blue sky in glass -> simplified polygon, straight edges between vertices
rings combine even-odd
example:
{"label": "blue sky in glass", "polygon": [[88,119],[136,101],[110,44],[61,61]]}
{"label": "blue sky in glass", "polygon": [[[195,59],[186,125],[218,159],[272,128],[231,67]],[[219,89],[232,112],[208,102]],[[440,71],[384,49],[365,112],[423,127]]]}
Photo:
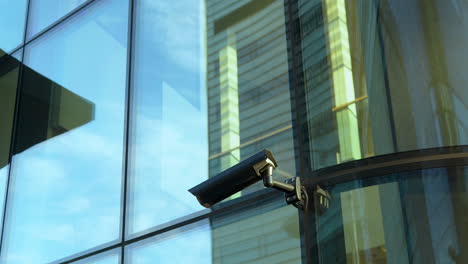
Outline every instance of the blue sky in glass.
{"label": "blue sky in glass", "polygon": [[119,264],[120,262],[120,254],[121,250],[122,249],[119,248],[106,252],[75,262],[72,263],[74,264]]}
{"label": "blue sky in glass", "polygon": [[12,56],[18,60],[19,61],[23,60],[21,59],[22,53],[22,49],[19,49],[19,50],[12,54]]}
{"label": "blue sky in glass", "polygon": [[202,264],[212,263],[212,255],[211,251],[212,245],[209,221],[204,219],[201,223],[196,223],[197,227],[186,230],[181,229],[175,230],[163,235],[154,237],[130,246],[126,247],[126,263],[137,264],[172,263],[179,263]]}
{"label": "blue sky in glass", "polygon": [[27,34],[29,39],[66,14],[86,1],[87,0],[68,0],[64,1],[50,0],[30,0],[30,8],[28,24],[28,29]]}
{"label": "blue sky in glass", "polygon": [[128,233],[132,235],[171,220],[202,209],[198,202],[187,190],[208,178],[208,143],[205,72],[205,17],[203,1],[184,0],[180,1],[159,1],[143,0],[137,1],[133,77],[134,98],[133,104],[131,164],[129,174],[130,184]]}
{"label": "blue sky in glass", "polygon": [[[1,263],[42,263],[65,257],[119,238],[120,230],[124,115],[127,43],[123,43],[113,35],[121,33],[120,39],[126,39],[128,6],[127,1],[106,1],[95,2],[91,8],[45,35],[28,46],[25,52],[25,64],[55,82],[95,104],[95,119],[88,124],[41,143],[15,156],[12,163],[12,181],[7,222],[7,229]],[[109,33],[103,25],[121,28]]]}
{"label": "blue sky in glass", "polygon": [[6,52],[10,52],[21,44],[23,40],[26,9],[27,0],[0,0],[0,49]]}
{"label": "blue sky in glass", "polygon": [[9,167],[8,165],[1,168],[0,169],[0,204],[1,208],[0,217],[0,226],[2,223],[3,215],[3,211],[5,199],[7,179]]}
{"label": "blue sky in glass", "polygon": [[[99,0],[84,11],[33,42],[26,48],[24,63],[41,74],[82,97],[95,104],[95,119],[87,124],[41,143],[15,156],[12,163],[12,179],[7,221],[7,229],[1,263],[41,263],[56,260],[120,238],[120,232],[123,155],[124,115],[126,80],[126,50],[128,1]],[[135,74],[137,93],[141,92],[144,99],[136,102],[142,110],[133,114],[137,116],[134,147],[137,154],[133,159],[134,192],[130,194],[136,204],[131,212],[135,214],[134,229],[139,231],[201,209],[195,198],[188,193],[187,189],[207,178],[207,160],[208,156],[205,83],[205,59],[202,27],[205,14],[201,12],[177,25],[178,16],[168,16],[176,10],[169,9],[160,19],[170,19],[151,21],[152,30],[144,41],[145,45],[158,44],[157,49],[143,54],[144,60],[150,64],[138,64],[139,70],[148,74]],[[184,8],[181,16],[187,15],[195,2],[198,11],[203,1],[186,1],[186,6],[167,1],[147,2],[159,11],[164,7]],[[186,41],[189,37],[200,40],[200,42]],[[144,87],[137,86],[138,82],[145,83]],[[177,27],[166,29],[175,23]]]}

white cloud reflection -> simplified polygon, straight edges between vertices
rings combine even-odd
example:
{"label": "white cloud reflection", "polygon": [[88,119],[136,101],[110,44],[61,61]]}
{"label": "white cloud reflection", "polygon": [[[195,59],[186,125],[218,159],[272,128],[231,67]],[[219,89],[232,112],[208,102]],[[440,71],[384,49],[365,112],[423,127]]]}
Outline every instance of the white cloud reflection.
{"label": "white cloud reflection", "polygon": [[[126,38],[126,21],[128,4],[124,1],[103,0],[94,2],[89,9],[31,43],[25,51],[25,64],[50,79],[94,104],[95,108],[94,120],[82,126],[38,144],[13,157],[12,171],[5,237],[1,263],[45,263],[71,255],[118,239],[120,234],[122,177],[126,58],[127,50],[118,39]],[[116,39],[115,32],[109,33],[97,21],[100,17],[112,17],[123,24],[118,31],[122,36]]]}

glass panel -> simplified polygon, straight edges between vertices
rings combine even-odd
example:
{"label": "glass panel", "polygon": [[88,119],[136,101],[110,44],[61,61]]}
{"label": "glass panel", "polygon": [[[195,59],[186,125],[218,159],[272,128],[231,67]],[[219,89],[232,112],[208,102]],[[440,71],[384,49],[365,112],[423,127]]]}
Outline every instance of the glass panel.
{"label": "glass panel", "polygon": [[468,1],[449,1],[439,0],[417,1],[392,1],[386,0],[381,2],[378,11],[381,15],[383,20],[380,26],[383,50],[387,64],[390,94],[395,121],[396,144],[398,151],[419,148],[437,147],[455,145],[464,145],[468,143],[468,92],[466,88],[468,80],[464,70],[468,57],[465,48],[468,43],[467,23]]}
{"label": "glass panel", "polygon": [[297,209],[291,206],[280,207],[284,205],[282,194],[278,196],[282,200],[271,202],[264,200],[260,202],[248,210],[218,216],[211,219],[213,258],[211,262],[215,264],[228,263],[302,263],[301,256],[301,236],[299,232],[299,219]]}
{"label": "glass panel", "polygon": [[135,57],[133,68],[133,88],[134,92],[131,145],[129,211],[128,233],[133,234],[201,209],[199,204],[187,190],[207,178],[207,132],[205,88],[204,80],[205,76],[204,42],[202,33],[204,29],[204,11],[202,7],[203,1],[186,0],[182,1],[162,1],[142,0],[136,2]]}
{"label": "glass panel", "polygon": [[348,1],[343,0],[286,1],[288,20],[295,22],[288,25],[287,32],[291,52],[290,77],[294,84],[292,92],[296,107],[298,139],[312,170],[344,162],[382,154],[418,149],[468,144],[468,93],[466,88],[468,81],[464,72],[466,57],[465,47],[468,41],[466,13],[468,9],[468,2],[436,0],[422,1],[383,0],[374,2],[363,0]]}
{"label": "glass panel", "polygon": [[281,203],[277,202],[266,201],[250,209],[217,215],[209,220],[203,220],[194,224],[130,245],[126,249],[126,263],[138,264],[149,263],[262,263],[301,263],[300,235],[298,228],[298,222],[297,209],[290,207],[280,207]]}
{"label": "glass panel", "polygon": [[68,0],[64,1],[58,0],[30,0],[30,10],[29,14],[28,23],[27,38],[29,39],[39,32],[47,27],[52,24],[63,16],[71,11],[87,0]]}
{"label": "glass panel", "polygon": [[17,59],[9,55],[4,55],[0,57],[0,169],[4,168],[8,164],[9,160],[11,135],[12,131],[15,108],[17,87],[19,70],[19,66],[20,64]]}
{"label": "glass panel", "polygon": [[[276,178],[283,179],[296,175],[288,74],[288,62],[286,36],[284,30],[284,1],[278,0],[252,4],[227,1],[159,1],[139,0],[136,7],[135,49],[133,85],[134,89],[130,175],[129,216],[128,233],[133,234],[200,209],[199,205],[186,190],[265,148],[272,150],[279,165]],[[264,188],[260,183],[242,192],[244,195]],[[230,198],[240,197],[240,192]]]}
{"label": "glass panel", "polygon": [[23,61],[22,60],[22,50],[24,49],[19,49],[19,50],[15,52],[12,54],[10,55],[13,57],[19,62]]}
{"label": "glass panel", "polygon": [[12,56],[6,55],[0,57],[0,226],[3,226],[3,211],[6,193],[7,180],[9,172],[9,165],[10,145],[14,114],[15,110],[16,95],[19,70],[19,61]]}
{"label": "glass panel", "polygon": [[72,262],[72,263],[77,264],[120,264],[120,254],[121,250],[122,249],[118,248],[113,250],[96,255],[76,262]]}
{"label": "glass panel", "polygon": [[125,263],[138,264],[167,263],[211,263],[211,240],[209,224],[208,220],[204,220],[195,224],[162,234],[126,247],[125,259]]}
{"label": "glass panel", "polygon": [[2,56],[2,53],[9,53],[15,48],[22,44],[24,35],[27,0],[17,0],[13,1],[9,0],[0,0],[0,56]]}
{"label": "glass panel", "polygon": [[1,263],[46,263],[120,238],[122,171],[126,68],[128,3],[124,1],[97,1],[69,20],[28,45],[25,50],[22,94],[20,103],[19,124],[12,166],[11,185]]}
{"label": "glass panel", "polygon": [[[265,148],[271,149],[278,163],[278,167],[275,171],[275,178],[280,180],[296,176],[296,168],[292,124],[293,120],[288,60],[287,36],[285,30],[285,1],[277,0],[253,1],[223,1],[207,0],[206,4],[207,22],[207,83],[208,105],[209,139],[209,177],[213,176]],[[231,197],[236,198],[264,188],[260,182]]]}
{"label": "glass panel", "polygon": [[455,167],[444,169],[434,169],[390,175],[383,177],[339,184],[329,189],[333,198],[329,209],[322,213],[317,213],[317,226],[318,250],[320,263],[428,263],[464,263],[468,262],[468,256],[463,250],[468,244],[468,231],[466,223],[466,213],[468,209],[468,167]]}

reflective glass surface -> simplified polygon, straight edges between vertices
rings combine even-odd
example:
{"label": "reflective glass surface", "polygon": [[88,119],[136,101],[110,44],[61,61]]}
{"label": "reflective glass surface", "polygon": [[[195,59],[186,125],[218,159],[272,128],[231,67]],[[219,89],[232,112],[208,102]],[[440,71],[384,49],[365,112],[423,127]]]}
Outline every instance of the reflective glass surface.
{"label": "reflective glass surface", "polygon": [[109,251],[90,257],[76,262],[71,262],[74,264],[121,264],[120,261],[120,254],[121,250],[122,249],[119,248]]}
{"label": "reflective glass surface", "polygon": [[20,49],[18,50],[12,54],[10,55],[13,57],[19,62],[23,61],[22,60],[22,50],[24,49]]}
{"label": "reflective glass surface", "polygon": [[[0,263],[59,263],[112,245],[125,246],[128,263],[297,263],[308,261],[304,241],[311,228],[318,234],[318,259],[323,263],[467,263],[468,238],[467,169],[454,167],[410,172],[328,186],[333,196],[330,209],[311,211],[318,223],[299,227],[305,221],[295,208],[284,206],[284,195],[265,189],[261,181],[233,195],[212,209],[204,210],[187,190],[268,147],[278,162],[273,178],[281,180],[297,176],[307,178],[320,168],[390,153],[399,153],[410,150],[468,144],[468,78],[465,70],[468,59],[468,1],[456,0],[237,0],[0,0],[0,192],[0,209],[7,199]],[[120,261],[121,247],[77,263],[116,263]],[[210,219],[182,227],[178,224],[209,212]],[[132,28],[132,47],[127,47],[128,28]],[[20,47],[26,29],[28,45]],[[25,20],[27,2],[30,8],[27,26]],[[156,231],[158,235],[147,238],[147,233]],[[6,56],[18,46],[20,51]]]}
{"label": "reflective glass surface", "polygon": [[50,25],[55,22],[63,16],[86,1],[87,0],[30,0],[29,17],[28,23],[27,38],[29,39]]}
{"label": "reflective glass surface", "polygon": [[241,210],[212,217],[209,221],[205,220],[136,243],[126,247],[126,263],[144,264],[148,263],[225,263],[301,263],[300,237],[298,227],[298,219],[296,209],[289,207],[281,207],[281,203],[277,201],[268,201],[258,204],[257,208],[245,208]]}
{"label": "reflective glass surface", "polygon": [[126,45],[128,5],[126,1],[105,1],[97,1],[69,20],[55,28],[26,47],[25,52],[17,136],[13,160],[5,232],[2,251],[2,263],[45,263],[74,254],[118,239],[120,235],[124,121],[126,61],[127,49]]}
{"label": "reflective glass surface", "polygon": [[417,149],[468,144],[468,138],[468,96],[466,86],[468,81],[464,72],[467,54],[464,48],[467,42],[466,21],[467,2],[436,0],[420,1],[384,0],[375,2],[360,0],[349,1],[341,0],[289,1],[290,19],[297,22],[288,28],[291,49],[295,54],[291,70],[296,84],[293,91],[298,113],[297,126],[306,135],[302,151],[309,156],[310,169],[316,169],[348,161],[372,156]]}
{"label": "reflective glass surface", "polygon": [[468,262],[468,256],[465,249],[468,243],[467,215],[468,205],[468,167],[453,167],[445,169],[432,169],[385,176],[361,181],[354,181],[337,185],[329,188],[332,196],[331,207],[322,214],[317,214],[317,232],[319,259],[319,263],[423,263],[464,263]]}
{"label": "reflective glass surface", "polygon": [[26,16],[26,12],[27,0],[0,0],[0,54],[5,53],[9,53],[15,48],[22,44],[24,35]]}
{"label": "reflective glass surface", "polygon": [[136,5],[135,52],[133,70],[133,88],[131,144],[129,179],[130,185],[128,219],[128,233],[133,234],[201,209],[198,203],[187,190],[191,187],[206,179],[208,174],[207,163],[208,158],[206,108],[204,41],[202,34],[204,30],[204,18],[203,1],[163,1],[137,0]]}
{"label": "reflective glass surface", "polygon": [[[280,180],[296,176],[297,172],[295,158],[292,105],[291,99],[287,39],[285,28],[285,2],[278,0],[252,1],[223,1],[207,0],[206,5],[207,33],[207,85],[209,136],[209,176],[212,177],[263,149],[268,148],[273,152],[278,164],[274,177]],[[231,199],[263,189],[262,183],[258,183],[231,197]]]}
{"label": "reflective glass surface", "polygon": [[299,219],[297,209],[291,206],[284,206],[284,197],[279,195],[280,199],[260,200],[255,205],[249,208],[245,208],[211,218],[211,236],[213,255],[211,263],[292,263],[297,264],[302,263],[301,252],[301,236],[299,230]]}
{"label": "reflective glass surface", "polygon": [[7,55],[6,54],[0,57],[0,169],[4,167],[8,164],[9,160],[10,147],[15,109],[17,88],[19,69],[20,62],[13,56]]}
{"label": "reflective glass surface", "polygon": [[211,249],[211,239],[209,223],[206,219],[201,222],[157,236],[151,238],[131,245],[125,248],[125,263],[140,264],[165,263],[192,263],[194,264],[211,263],[212,254]]}
{"label": "reflective glass surface", "polygon": [[[9,165],[10,143],[12,135],[13,121],[15,109],[16,98],[19,69],[19,61],[14,57],[21,54],[21,50],[12,56],[4,55],[0,58],[0,208],[4,208],[7,180],[9,172]],[[0,224],[3,224],[3,209],[0,212]]]}
{"label": "reflective glass surface", "polygon": [[[290,97],[288,81],[288,64],[286,36],[284,30],[284,1],[266,1],[243,7],[232,2],[200,1],[142,1],[136,1],[135,42],[135,52],[133,70],[133,89],[130,166],[129,218],[128,233],[133,234],[200,209],[199,205],[186,190],[266,148],[272,149],[279,166],[276,171],[278,180],[296,176]],[[264,188],[261,183],[228,198],[235,198]]]}

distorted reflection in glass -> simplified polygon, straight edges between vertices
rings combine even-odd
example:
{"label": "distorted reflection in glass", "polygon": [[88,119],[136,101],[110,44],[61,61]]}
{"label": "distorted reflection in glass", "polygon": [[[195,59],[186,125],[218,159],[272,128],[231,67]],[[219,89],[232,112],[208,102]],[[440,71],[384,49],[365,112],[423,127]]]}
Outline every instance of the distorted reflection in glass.
{"label": "distorted reflection in glass", "polygon": [[9,0],[0,0],[0,55],[2,52],[7,53],[11,52],[14,48],[18,47],[23,41],[25,24],[27,0],[17,0],[13,1]]}
{"label": "distorted reflection in glass", "polygon": [[126,263],[138,264],[155,263],[275,263],[302,263],[300,239],[297,209],[288,206],[284,207],[283,201],[269,197],[269,199],[260,203],[254,207],[241,207],[234,211],[227,212],[182,228],[167,232],[131,245],[126,247]]}
{"label": "distorted reflection in glass", "polygon": [[130,245],[125,248],[125,263],[136,264],[169,263],[187,263],[200,264],[211,263],[212,254],[211,251],[211,240],[209,220],[203,220],[194,224],[159,235],[153,237]]}
{"label": "distorted reflection in glass", "polygon": [[161,1],[139,0],[136,3],[135,40],[133,74],[132,130],[131,135],[129,181],[128,234],[133,234],[201,209],[197,201],[187,190],[207,178],[207,115],[206,108],[204,34],[205,28],[203,2],[190,0],[180,1]]}
{"label": "distorted reflection in glass", "polygon": [[[211,177],[266,148],[270,149],[278,163],[278,167],[275,171],[275,179],[284,179],[296,176],[296,168],[293,135],[291,102],[287,39],[285,28],[285,1],[273,0],[241,2],[206,0],[207,24],[207,83],[208,105],[209,141],[209,176]],[[231,199],[263,189],[263,185],[259,183],[233,195]]]}
{"label": "distorted reflection in glass", "polygon": [[121,195],[126,67],[128,2],[105,0],[95,2],[76,16],[49,32],[26,47],[24,61],[23,84],[15,149],[16,154],[13,158],[10,191],[1,263],[41,263],[53,261],[102,244],[117,240],[120,235]]}
{"label": "distorted reflection in glass", "polygon": [[333,200],[329,209],[323,214],[318,214],[317,228],[320,263],[389,263],[393,264],[408,263],[464,263],[468,262],[468,256],[463,249],[468,245],[468,235],[466,211],[468,207],[468,169],[463,167],[454,167],[446,169],[430,169],[386,176],[378,178],[339,184],[331,188]]}
{"label": "distorted reflection in glass", "polygon": [[465,70],[468,56],[464,49],[468,43],[468,34],[466,30],[468,23],[466,16],[468,9],[468,1],[448,1],[438,0],[418,1],[386,0],[381,2],[379,12],[382,18],[380,28],[383,41],[384,53],[387,59],[389,86],[394,112],[397,151],[404,151],[410,149],[448,146],[468,144],[468,92],[466,88],[468,80]]}
{"label": "distorted reflection in glass", "polygon": [[99,254],[76,262],[71,262],[74,264],[123,264],[121,263],[120,262],[120,254],[121,250],[122,249],[119,248]]}
{"label": "distorted reflection in glass", "polygon": [[290,45],[301,63],[291,64],[291,74],[299,80],[293,90],[296,99],[304,97],[303,102],[295,109],[304,120],[297,120],[298,129],[308,134],[302,145],[310,155],[310,168],[315,169],[372,156],[417,149],[468,144],[468,95],[466,87],[468,80],[464,71],[466,61],[464,48],[468,42],[468,34],[464,34],[468,25],[465,14],[468,10],[468,2],[436,0],[422,1],[384,0],[377,3],[360,0],[331,0],[313,1],[299,0],[297,4],[289,3],[293,20],[299,22],[288,28]]}
{"label": "distorted reflection in glass", "polygon": [[299,230],[299,218],[297,209],[291,206],[284,206],[283,196],[281,200],[275,199],[264,200],[249,208],[245,208],[229,213],[219,215],[211,218],[213,259],[212,263],[218,264],[227,263],[302,263],[301,248],[301,236]]}
{"label": "distorted reflection in glass", "polygon": [[39,32],[47,27],[52,24],[66,14],[86,1],[87,0],[68,0],[64,1],[54,0],[30,0],[29,14],[28,23],[27,38],[29,39]]}

